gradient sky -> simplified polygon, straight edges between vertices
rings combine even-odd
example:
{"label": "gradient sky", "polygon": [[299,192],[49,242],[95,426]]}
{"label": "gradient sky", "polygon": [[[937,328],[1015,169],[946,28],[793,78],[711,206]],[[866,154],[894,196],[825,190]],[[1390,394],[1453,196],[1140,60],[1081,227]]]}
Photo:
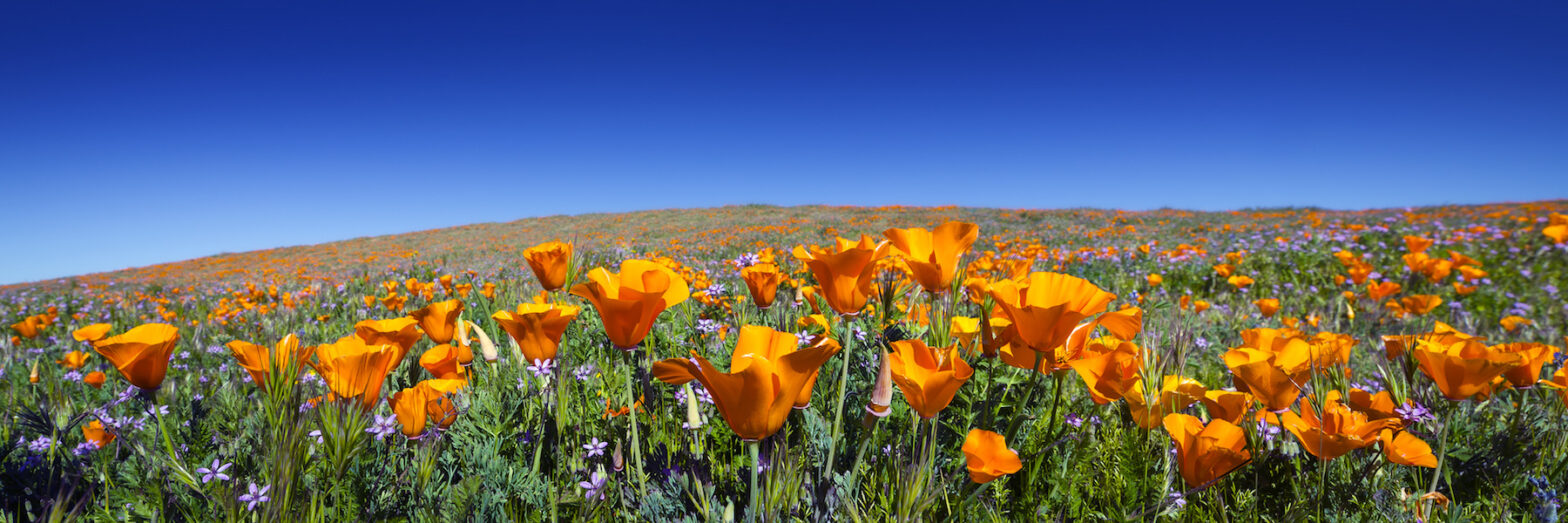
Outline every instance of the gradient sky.
{"label": "gradient sky", "polygon": [[749,203],[803,203],[1217,209],[1288,204],[1351,208],[1563,198],[1568,188],[1568,3],[1560,2],[895,2],[535,2],[507,7],[458,2],[153,2],[118,0],[5,2],[0,15],[0,283],[35,280],[238,251],[542,215]]}

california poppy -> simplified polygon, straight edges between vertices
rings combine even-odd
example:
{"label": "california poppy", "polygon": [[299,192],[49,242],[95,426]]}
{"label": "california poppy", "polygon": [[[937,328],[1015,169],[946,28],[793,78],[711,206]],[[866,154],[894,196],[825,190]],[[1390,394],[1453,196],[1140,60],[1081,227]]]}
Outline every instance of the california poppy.
{"label": "california poppy", "polygon": [[975,342],[980,333],[980,321],[976,318],[961,316],[952,316],[949,322],[949,333],[953,337],[968,351],[972,353],[977,350]]}
{"label": "california poppy", "polygon": [[164,381],[170,356],[179,338],[178,329],[172,325],[149,323],[136,327],[123,334],[94,342],[95,350],[111,362],[132,385],[147,391],[156,390]]}
{"label": "california poppy", "polygon": [[824,344],[791,351],[786,350],[796,342],[794,335],[759,326],[748,326],[741,328],[736,351],[732,356],[729,373],[721,372],[707,360],[694,354],[691,358],[671,358],[655,363],[652,372],[657,379],[669,384],[680,385],[695,379],[705,386],[732,430],[745,441],[757,441],[775,433],[781,428],[791,409],[803,397],[810,398],[804,392],[812,383],[822,364],[839,351],[838,344]]}
{"label": "california poppy", "polygon": [[1419,294],[1417,295],[1412,295],[1401,298],[1400,303],[1403,309],[1410,314],[1420,316],[1424,315],[1432,311],[1443,302],[1439,296]]}
{"label": "california poppy", "polygon": [[1556,213],[1552,213],[1549,218],[1549,226],[1542,228],[1542,234],[1553,240],[1557,244],[1568,243],[1568,215]]}
{"label": "california poppy", "polygon": [[1431,239],[1410,235],[1406,235],[1402,238],[1406,245],[1408,253],[1423,253],[1435,242]]}
{"label": "california poppy", "polygon": [[291,333],[286,335],[276,343],[275,347],[271,350],[266,347],[239,340],[231,341],[226,345],[237,361],[251,376],[258,387],[265,391],[268,377],[276,365],[295,365],[298,369],[306,364],[314,353],[315,347],[301,347],[297,336]]}
{"label": "california poppy", "polygon": [[459,350],[451,345],[442,344],[426,350],[421,356],[418,363],[423,368],[438,379],[449,380],[466,380],[466,372],[459,360]]}
{"label": "california poppy", "polygon": [[1244,275],[1234,275],[1227,278],[1227,282],[1235,288],[1240,289],[1250,286],[1254,283],[1253,279]]}
{"label": "california poppy", "polygon": [[435,379],[419,381],[414,387],[406,388],[392,395],[388,402],[402,428],[402,433],[408,438],[417,438],[425,432],[427,423],[434,423],[441,428],[447,428],[455,419],[456,413],[448,396],[462,388],[466,382],[459,379]]}
{"label": "california poppy", "polygon": [[116,435],[106,429],[100,420],[94,420],[90,422],[82,424],[81,428],[83,435],[85,441],[93,443],[99,448],[103,448],[107,446],[116,439]]}
{"label": "california poppy", "polygon": [[[1036,353],[1042,353],[1041,372],[1056,368],[1060,362],[1056,354],[1056,348],[1065,346],[1076,327],[1085,320],[1104,311],[1106,307],[1116,296],[1103,290],[1086,280],[1060,273],[1038,272],[1030,274],[1026,283],[1020,284],[1011,280],[1002,280],[991,285],[990,291],[1000,310],[1011,323],[1006,334],[1012,338],[1010,345],[1015,357],[1009,364],[1023,368],[1033,368],[1037,358]],[[1066,347],[1067,356],[1076,351],[1076,347]]]}
{"label": "california poppy", "polygon": [[[1352,388],[1345,396],[1346,402],[1353,409],[1363,413],[1371,420],[1398,418],[1397,407],[1390,392],[1385,390],[1374,394],[1358,388]],[[1337,391],[1331,391],[1329,397],[1333,398]]]}
{"label": "california poppy", "polygon": [[70,351],[56,362],[66,368],[73,369],[80,369],[88,360],[90,354],[80,351]]}
{"label": "california poppy", "polygon": [[976,428],[969,431],[961,448],[966,458],[966,467],[973,483],[987,483],[1001,476],[1018,472],[1023,466],[1017,452],[1007,447],[1005,437],[997,433]]}
{"label": "california poppy", "polygon": [[632,350],[646,337],[658,315],[668,308],[685,301],[690,295],[686,281],[668,267],[652,261],[632,259],[623,262],[618,273],[612,273],[601,267],[588,273],[588,282],[574,286],[570,293],[591,300],[600,315],[607,336],[616,347],[625,350]]}
{"label": "california poppy", "polygon": [[1149,286],[1154,287],[1160,286],[1163,282],[1163,277],[1159,274],[1150,274],[1146,276],[1146,281]]}
{"label": "california poppy", "polygon": [[84,376],[82,379],[83,382],[95,388],[101,389],[102,385],[106,382],[106,375],[100,371],[92,371]]}
{"label": "california poppy", "polygon": [[311,365],[317,374],[325,380],[334,397],[345,400],[356,400],[361,407],[367,411],[375,406],[380,398],[382,384],[387,376],[396,366],[400,358],[400,348],[390,344],[369,345],[359,336],[346,336],[331,344],[324,344],[315,348],[317,362]]}
{"label": "california poppy", "polygon": [[1568,365],[1563,365],[1552,375],[1552,379],[1539,381],[1538,383],[1556,391],[1565,407],[1568,407]]}
{"label": "california poppy", "polygon": [[79,328],[72,332],[73,339],[83,342],[92,342],[100,340],[108,334],[113,327],[107,323],[98,323]]}
{"label": "california poppy", "polygon": [[1141,363],[1141,349],[1133,343],[1112,338],[1102,338],[1090,341],[1078,357],[1066,362],[1084,381],[1094,402],[1102,405],[1120,399],[1139,379],[1138,374]]}
{"label": "california poppy", "polygon": [[964,253],[968,252],[978,236],[978,228],[975,224],[962,222],[947,222],[930,231],[923,228],[887,229],[884,234],[901,257],[905,259],[913,275],[913,279],[929,292],[936,293],[944,292],[950,287],[958,269],[958,260]]}
{"label": "california poppy", "polygon": [[1532,320],[1516,315],[1509,315],[1500,319],[1499,324],[1507,330],[1505,331],[1512,332],[1516,330],[1521,326],[1533,324]]}
{"label": "california poppy", "polygon": [[876,269],[876,261],[887,255],[889,242],[875,242],[868,236],[863,235],[858,243],[842,238],[836,238],[835,246],[831,249],[817,247],[797,246],[792,254],[807,266],[815,277],[820,288],[820,294],[835,311],[847,316],[857,314],[864,308],[872,290],[872,282]]}
{"label": "california poppy", "polygon": [[1512,386],[1520,388],[1528,388],[1534,386],[1539,379],[1542,368],[1546,362],[1551,361],[1559,350],[1557,347],[1539,343],[1509,343],[1490,347],[1491,351],[1520,354],[1522,363],[1517,367],[1504,372],[1503,376]]}
{"label": "california poppy", "polygon": [[523,256],[543,288],[550,291],[560,290],[565,284],[572,254],[572,244],[555,241],[549,241],[524,250]]}
{"label": "california poppy", "polygon": [[355,324],[355,335],[369,345],[389,345],[397,349],[395,354],[396,358],[392,365],[393,369],[400,364],[414,345],[423,337],[423,333],[419,330],[417,321],[408,317],[401,317],[379,320],[364,320]]}
{"label": "california poppy", "polygon": [[1201,399],[1208,411],[1211,419],[1227,421],[1231,423],[1240,423],[1250,411],[1254,401],[1253,396],[1249,393],[1237,391],[1217,390],[1208,390]]}
{"label": "california poppy", "polygon": [[416,320],[426,335],[436,344],[446,344],[451,342],[456,328],[458,319],[464,309],[464,305],[462,301],[454,299],[429,304],[425,307],[414,312],[410,316]]}
{"label": "california poppy", "polygon": [[31,339],[36,337],[43,326],[38,317],[39,316],[30,316],[11,326],[12,330],[23,338]]}
{"label": "california poppy", "polygon": [[1237,388],[1253,394],[1270,412],[1281,413],[1289,409],[1296,401],[1301,391],[1300,384],[1304,383],[1309,373],[1289,373],[1282,367],[1278,356],[1274,353],[1258,349],[1244,347],[1232,349],[1223,355],[1223,359],[1236,381]]}
{"label": "california poppy", "polygon": [[1407,431],[1398,431],[1396,436],[1395,431],[1386,429],[1380,432],[1379,438],[1382,444],[1385,457],[1390,462],[1403,465],[1436,468],[1438,463],[1437,458],[1433,453],[1429,444]]}
{"label": "california poppy", "polygon": [[1412,351],[1423,372],[1434,381],[1446,397],[1451,400],[1463,400],[1482,392],[1490,391],[1493,380],[1506,372],[1524,364],[1525,360],[1520,353],[1493,350],[1475,339],[1462,339],[1451,343],[1429,338],[1422,338],[1417,341],[1417,345]]}
{"label": "california poppy", "polygon": [[743,268],[740,272],[742,280],[746,284],[755,306],[761,309],[766,309],[772,305],[775,299],[778,286],[786,278],[785,274],[780,272],[775,264],[767,263],[758,263]]}
{"label": "california poppy", "polygon": [[1173,413],[1165,416],[1162,421],[1176,447],[1179,470],[1188,487],[1195,488],[1212,482],[1233,471],[1250,460],[1251,456],[1247,449],[1246,432],[1226,419],[1212,419],[1206,426],[1198,418],[1185,414]]}
{"label": "california poppy", "polygon": [[1366,447],[1377,441],[1379,432],[1385,429],[1400,429],[1403,423],[1398,419],[1368,420],[1365,414],[1355,411],[1336,401],[1329,401],[1325,409],[1326,414],[1320,418],[1311,405],[1303,405],[1302,416],[1290,411],[1280,415],[1281,424],[1296,436],[1306,450],[1320,459],[1326,461],[1336,458],[1352,450]]}
{"label": "california poppy", "polygon": [[1127,403],[1129,411],[1136,424],[1145,429],[1152,429],[1168,414],[1183,409],[1204,397],[1207,391],[1203,385],[1194,379],[1180,376],[1169,375],[1162,378],[1160,388],[1153,398],[1146,397],[1144,380],[1139,380],[1134,382],[1123,398]]}
{"label": "california poppy", "polygon": [[922,418],[933,418],[950,403],[960,387],[974,372],[959,354],[957,346],[936,348],[927,346],[922,340],[914,339],[892,342],[889,361],[892,377],[910,405]]}
{"label": "california poppy", "polygon": [[1379,283],[1368,283],[1366,287],[1368,297],[1374,302],[1382,303],[1384,299],[1399,293],[1402,289],[1402,285],[1398,283],[1386,281]]}
{"label": "california poppy", "polygon": [[503,311],[495,313],[492,317],[513,339],[527,362],[542,360],[552,360],[556,357],[559,343],[568,324],[575,319],[580,310],[578,307],[549,304],[524,303],[518,305],[515,312]]}
{"label": "california poppy", "polygon": [[1277,313],[1280,307],[1280,301],[1277,299],[1270,298],[1252,301],[1264,318],[1271,318]]}

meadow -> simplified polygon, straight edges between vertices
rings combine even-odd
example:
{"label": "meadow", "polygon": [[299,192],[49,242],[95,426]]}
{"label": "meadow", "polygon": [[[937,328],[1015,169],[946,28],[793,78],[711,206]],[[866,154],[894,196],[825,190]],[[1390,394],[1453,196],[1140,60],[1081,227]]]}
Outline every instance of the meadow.
{"label": "meadow", "polygon": [[0,451],[0,514],[18,521],[1557,521],[1568,494],[1568,301],[1568,201],[1375,210],[1257,209],[1226,212],[747,206],[540,218],[204,258],[122,271],[0,287],[5,450]]}

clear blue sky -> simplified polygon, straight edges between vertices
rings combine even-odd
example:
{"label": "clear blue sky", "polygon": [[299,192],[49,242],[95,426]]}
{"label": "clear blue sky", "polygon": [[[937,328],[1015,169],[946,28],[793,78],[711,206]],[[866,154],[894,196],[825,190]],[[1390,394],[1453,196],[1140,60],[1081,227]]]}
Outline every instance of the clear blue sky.
{"label": "clear blue sky", "polygon": [[25,281],[237,251],[541,215],[743,203],[930,204],[1019,207],[1222,208],[1295,204],[1347,208],[1562,198],[1568,191],[1568,3],[1554,2],[1017,2],[516,2],[525,8],[454,2],[161,2],[6,1],[0,16],[0,282]]}

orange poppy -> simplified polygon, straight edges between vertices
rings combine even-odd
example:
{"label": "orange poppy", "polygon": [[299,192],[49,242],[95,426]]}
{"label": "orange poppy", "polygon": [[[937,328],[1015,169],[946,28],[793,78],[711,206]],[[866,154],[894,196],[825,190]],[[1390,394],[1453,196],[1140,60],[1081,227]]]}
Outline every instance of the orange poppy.
{"label": "orange poppy", "polygon": [[103,448],[107,446],[116,439],[116,435],[105,428],[100,420],[94,420],[90,422],[82,424],[81,429],[85,440],[94,444],[99,448]]}
{"label": "orange poppy", "polygon": [[772,305],[775,299],[778,286],[786,279],[787,275],[779,271],[776,265],[769,263],[758,263],[744,268],[740,271],[741,277],[748,288],[754,304],[760,309],[766,309]]}
{"label": "orange poppy", "polygon": [[748,325],[741,328],[736,350],[732,355],[729,373],[721,372],[706,359],[693,354],[691,358],[671,358],[655,363],[652,370],[654,376],[665,383],[679,385],[695,380],[700,381],[710,392],[721,413],[733,431],[744,440],[757,441],[775,433],[781,428],[791,409],[803,398],[809,401],[809,390],[820,367],[841,348],[836,344],[822,344],[797,350],[790,350],[796,343],[796,336],[765,327]]}
{"label": "orange poppy", "polygon": [[[1353,409],[1366,414],[1369,420],[1374,420],[1398,418],[1397,407],[1390,392],[1385,390],[1374,394],[1358,388],[1352,388],[1346,396],[1349,406]],[[1331,391],[1328,396],[1332,401],[1338,391]]]}
{"label": "orange poppy", "polygon": [[1277,313],[1280,308],[1280,301],[1277,299],[1270,298],[1268,299],[1264,299],[1254,300],[1253,303],[1258,309],[1261,314],[1264,318],[1271,318]]}
{"label": "orange poppy", "polygon": [[1542,228],[1542,234],[1553,240],[1557,244],[1568,243],[1568,215],[1556,213],[1552,213],[1549,218],[1549,226]]}
{"label": "orange poppy", "polygon": [[1206,426],[1198,418],[1185,414],[1173,413],[1165,416],[1163,422],[1176,447],[1179,470],[1188,487],[1195,488],[1215,481],[1249,461],[1251,456],[1247,449],[1246,432],[1226,419],[1213,419]]}
{"label": "orange poppy", "polygon": [[550,291],[560,290],[565,284],[572,254],[572,244],[555,241],[550,241],[529,248],[523,251],[523,256],[543,288]]}
{"label": "orange poppy", "polygon": [[1311,405],[1304,405],[1302,411],[1304,417],[1293,412],[1286,412],[1280,415],[1281,424],[1296,436],[1306,450],[1321,460],[1329,461],[1353,450],[1366,447],[1377,441],[1379,433],[1385,429],[1400,429],[1403,423],[1398,419],[1368,420],[1366,415],[1348,408],[1340,402],[1329,401],[1325,410],[1326,414],[1320,418]]}
{"label": "orange poppy", "polygon": [[76,341],[85,342],[92,342],[100,340],[108,334],[113,327],[107,323],[98,323],[79,328],[72,332],[72,336]]}
{"label": "orange poppy", "polygon": [[1423,440],[1407,431],[1398,431],[1397,436],[1393,430],[1382,430],[1379,438],[1382,443],[1385,458],[1391,462],[1403,465],[1436,468],[1438,463],[1437,458],[1433,453],[1431,447]]}
{"label": "orange poppy", "polygon": [[141,389],[149,391],[158,389],[164,380],[170,356],[179,338],[178,329],[172,325],[149,323],[136,327],[123,334],[94,342],[95,350],[111,362],[130,383]]}
{"label": "orange poppy", "polygon": [[1402,298],[1399,302],[1403,309],[1410,314],[1421,316],[1427,314],[1433,310],[1443,302],[1441,298],[1435,295],[1412,295]]}
{"label": "orange poppy", "polygon": [[1434,242],[1433,240],[1417,236],[1407,235],[1403,237],[1408,252],[1413,253],[1424,253]]}
{"label": "orange poppy", "polygon": [[970,429],[961,448],[966,458],[966,468],[970,474],[971,480],[976,483],[987,483],[1001,476],[1018,472],[1023,466],[1017,452],[1007,447],[1005,437],[997,433],[980,429]]}
{"label": "orange poppy", "polygon": [[1538,382],[1540,384],[1556,391],[1565,407],[1568,407],[1568,364],[1558,368],[1550,380],[1542,380]]}
{"label": "orange poppy", "polygon": [[1258,349],[1242,347],[1229,350],[1223,356],[1223,360],[1233,375],[1237,389],[1254,395],[1269,412],[1281,413],[1289,409],[1296,401],[1301,392],[1300,384],[1304,383],[1309,372],[1288,373],[1281,365],[1280,357],[1275,353]]}
{"label": "orange poppy", "polygon": [[73,369],[80,369],[88,360],[90,354],[80,351],[70,351],[56,362],[66,368]]}
{"label": "orange poppy", "polygon": [[657,316],[669,307],[682,303],[691,296],[686,281],[669,268],[652,261],[634,259],[623,261],[617,274],[598,267],[588,274],[588,282],[575,285],[570,292],[591,301],[601,317],[607,337],[618,348],[631,351],[647,336]]}
{"label": "orange poppy", "polygon": [[1380,303],[1384,301],[1384,299],[1397,294],[1402,290],[1402,285],[1398,283],[1389,281],[1378,283],[1367,283],[1367,295],[1372,301]]}
{"label": "orange poppy", "polygon": [[1211,419],[1222,420],[1235,424],[1241,422],[1249,412],[1254,402],[1253,396],[1247,392],[1220,390],[1211,390],[1206,392],[1201,400],[1207,409]]}
{"label": "orange poppy", "polygon": [[359,405],[367,411],[375,407],[380,398],[382,385],[388,373],[395,369],[401,357],[399,347],[389,344],[369,345],[359,336],[345,336],[334,343],[319,346],[315,349],[317,361],[311,366],[326,383],[334,397],[345,400],[357,400]]}
{"label": "orange poppy", "polygon": [[305,366],[315,351],[315,347],[301,347],[297,336],[291,333],[280,339],[272,350],[262,346],[239,340],[230,341],[227,346],[237,361],[251,376],[258,387],[265,391],[268,378],[275,365],[294,365],[298,368]]}
{"label": "orange poppy", "polygon": [[1141,363],[1141,349],[1133,343],[1112,338],[1101,338],[1088,343],[1078,357],[1068,361],[1068,365],[1083,379],[1094,402],[1102,405],[1120,399],[1139,379],[1138,374]]}
{"label": "orange poppy", "polygon": [[958,269],[958,259],[969,250],[978,237],[978,228],[975,224],[962,222],[947,222],[930,231],[923,228],[888,229],[883,232],[900,256],[904,258],[916,282],[929,292],[936,293],[944,292],[950,287]]}
{"label": "orange poppy", "polygon": [[38,316],[30,316],[19,322],[12,325],[11,328],[19,335],[23,338],[31,339],[36,337],[39,333],[39,330],[44,327]]}
{"label": "orange poppy", "polygon": [[1234,266],[1227,264],[1218,264],[1213,266],[1213,269],[1218,276],[1227,278],[1233,275],[1234,271]]}
{"label": "orange poppy", "polygon": [[1418,339],[1417,345],[1412,351],[1423,372],[1434,381],[1446,397],[1451,400],[1463,400],[1482,392],[1489,392],[1492,387],[1492,381],[1504,373],[1525,364],[1523,356],[1518,353],[1493,350],[1475,339],[1459,340],[1451,343],[1428,338]]}
{"label": "orange poppy", "polygon": [[1539,379],[1542,368],[1546,362],[1551,361],[1559,350],[1557,347],[1539,343],[1509,343],[1490,347],[1491,351],[1520,354],[1522,362],[1519,366],[1504,372],[1503,376],[1512,386],[1520,388],[1528,388],[1534,386]]}
{"label": "orange poppy", "polygon": [[1532,320],[1516,315],[1510,315],[1500,319],[1499,324],[1507,330],[1505,331],[1512,332],[1516,330],[1521,326],[1533,324]]}
{"label": "orange poppy", "polygon": [[831,308],[843,315],[850,316],[857,314],[864,308],[872,290],[872,281],[876,271],[876,261],[888,255],[889,242],[875,242],[868,236],[863,235],[858,243],[842,238],[836,238],[834,247],[829,249],[812,246],[797,246],[793,251],[793,255],[807,266],[817,280],[819,293]]}
{"label": "orange poppy", "polygon": [[1253,279],[1244,275],[1234,275],[1227,278],[1227,282],[1235,288],[1239,289],[1247,287],[1256,282]]}
{"label": "orange poppy", "polygon": [[949,332],[965,349],[971,353],[977,350],[975,344],[975,340],[980,336],[980,321],[976,318],[961,316],[952,316],[949,322]]}
{"label": "orange poppy", "polygon": [[413,387],[403,389],[389,397],[389,404],[402,428],[402,433],[408,438],[419,438],[425,431],[427,423],[434,423],[443,430],[456,420],[456,412],[449,396],[462,388],[466,382],[460,379],[435,379],[420,381]]}
{"label": "orange poppy", "polygon": [[418,363],[423,368],[438,379],[447,380],[466,380],[466,372],[460,361],[460,350],[450,345],[442,344],[425,351],[421,356]]}
{"label": "orange poppy", "polygon": [[355,324],[355,335],[369,345],[390,345],[397,349],[395,354],[396,360],[392,363],[393,368],[400,364],[414,345],[423,337],[423,333],[419,330],[417,321],[408,317],[402,317],[378,320],[364,320]]}
{"label": "orange poppy", "polygon": [[1194,379],[1180,376],[1169,375],[1163,377],[1161,387],[1153,399],[1153,404],[1148,403],[1151,399],[1146,396],[1143,380],[1135,381],[1123,397],[1135,422],[1142,428],[1152,429],[1168,414],[1181,410],[1204,397],[1207,391],[1203,385]]}
{"label": "orange poppy", "polygon": [[1160,286],[1163,282],[1163,277],[1159,274],[1150,274],[1146,276],[1146,281],[1149,286],[1154,287]]}
{"label": "orange poppy", "polygon": [[416,320],[426,335],[436,344],[445,344],[450,343],[454,335],[459,317],[464,309],[464,305],[462,301],[454,299],[429,304],[425,307],[414,312],[410,316]]}
{"label": "orange poppy", "polygon": [[92,371],[83,377],[82,381],[92,387],[101,389],[103,384],[106,382],[106,375],[100,371]]}
{"label": "orange poppy", "polygon": [[[1009,280],[996,281],[989,290],[1000,311],[1011,323],[1004,335],[1009,339],[1012,355],[1006,361],[1011,365],[1027,369],[1034,368],[1036,360],[1041,361],[1041,372],[1047,372],[1061,363],[1056,353],[1057,347],[1065,347],[1069,359],[1078,347],[1066,347],[1069,338],[1080,323],[1094,315],[1104,312],[1107,306],[1116,296],[1103,290],[1086,280],[1064,274],[1048,272],[1029,273],[1028,280],[1022,284]],[[1043,353],[1043,361],[1038,358],[1037,353]]]}
{"label": "orange poppy", "polygon": [[525,303],[517,305],[516,312],[502,311],[495,313],[492,317],[513,339],[527,362],[554,359],[557,354],[558,346],[565,329],[581,310],[577,307],[548,304]]}
{"label": "orange poppy", "polygon": [[939,348],[929,347],[920,339],[892,342],[889,363],[892,377],[910,405],[922,418],[933,418],[950,403],[961,385],[973,375],[973,369],[960,357],[957,346]]}

